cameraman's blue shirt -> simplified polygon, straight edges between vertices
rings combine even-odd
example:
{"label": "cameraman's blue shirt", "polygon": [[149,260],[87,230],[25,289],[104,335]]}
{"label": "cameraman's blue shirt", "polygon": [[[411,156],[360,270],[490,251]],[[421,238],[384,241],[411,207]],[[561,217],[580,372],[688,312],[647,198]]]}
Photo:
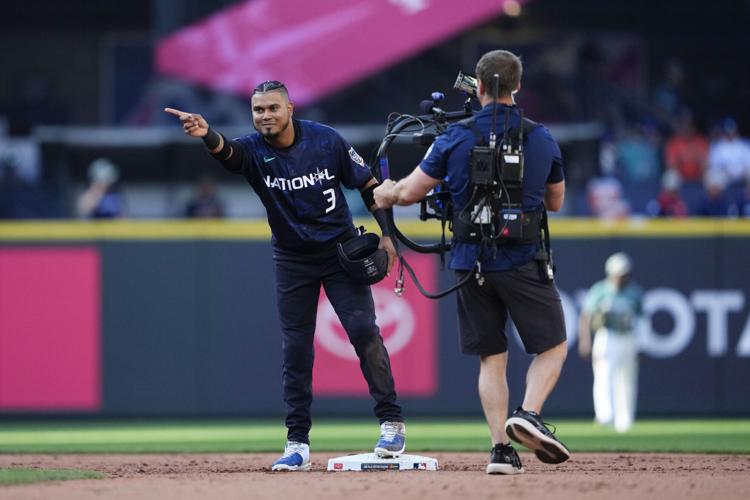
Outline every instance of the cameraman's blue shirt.
{"label": "cameraman's blue shirt", "polygon": [[[438,136],[419,166],[429,176],[438,179],[445,179],[449,187],[454,205],[454,213],[463,210],[469,200],[471,150],[476,144],[476,136],[470,127],[453,123],[442,135]],[[564,180],[563,164],[560,149],[546,127],[540,126],[530,133],[524,141],[524,166],[522,207],[524,212],[542,211],[545,185]],[[497,247],[497,254],[493,260],[489,255],[482,263],[482,271],[503,271],[524,265],[533,259],[539,247],[539,242],[532,244],[505,244]],[[449,268],[457,270],[471,270],[479,251],[479,244],[456,243],[451,253]],[[520,116],[517,107],[498,104],[496,134],[499,141],[503,134],[506,108],[510,112],[508,128],[519,128]],[[489,104],[475,114],[475,124],[487,142],[491,127],[493,105]]]}
{"label": "cameraman's blue shirt", "polygon": [[360,187],[372,177],[368,166],[349,144],[332,128],[312,121],[294,120],[295,141],[289,148],[279,149],[270,146],[258,132],[231,141],[242,157],[241,167],[236,172],[244,176],[260,198],[266,210],[275,245],[291,250],[309,252],[328,246],[353,229],[352,216],[340,185],[352,189]]}

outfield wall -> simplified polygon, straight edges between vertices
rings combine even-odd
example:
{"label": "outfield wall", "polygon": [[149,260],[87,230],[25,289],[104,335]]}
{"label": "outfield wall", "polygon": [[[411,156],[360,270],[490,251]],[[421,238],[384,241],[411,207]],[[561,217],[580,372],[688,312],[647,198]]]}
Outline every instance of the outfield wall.
{"label": "outfield wall", "polygon": [[[124,222],[0,223],[0,414],[171,415],[274,415],[284,412],[280,385],[281,359],[269,234],[265,222]],[[635,259],[635,278],[646,291],[644,304],[651,329],[644,338],[640,378],[639,413],[657,416],[750,414],[750,221],[632,221],[608,224],[593,220],[568,219],[552,221],[553,244],[558,268],[557,282],[563,297],[571,351],[560,382],[544,410],[550,414],[583,416],[592,414],[590,365],[576,354],[575,329],[581,296],[589,285],[602,277],[604,259],[614,251],[625,250]],[[434,302],[420,297],[409,281],[404,299],[393,295],[393,276],[374,289],[382,333],[390,351],[398,389],[407,414],[481,414],[476,391],[477,360],[458,353],[454,296]],[[371,407],[356,360],[325,297],[319,303],[314,384],[316,414],[369,414]],[[529,359],[513,340],[509,370],[512,407],[520,403],[525,369]],[[437,257],[416,255],[410,258],[431,289],[452,283],[451,273],[439,271]],[[429,241],[437,236],[431,224],[415,222],[402,225],[404,232]]]}

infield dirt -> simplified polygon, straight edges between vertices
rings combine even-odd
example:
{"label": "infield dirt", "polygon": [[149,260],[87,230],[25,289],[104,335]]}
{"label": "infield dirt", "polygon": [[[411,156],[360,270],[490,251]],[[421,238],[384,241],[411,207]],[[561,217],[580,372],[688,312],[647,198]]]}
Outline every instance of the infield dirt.
{"label": "infield dirt", "polygon": [[92,455],[0,455],[0,468],[71,468],[100,471],[108,475],[105,479],[56,482],[14,486],[0,486],[0,498],[5,500],[46,499],[73,500],[100,499],[125,500],[144,499],[189,500],[214,498],[224,500],[257,498],[322,500],[442,499],[488,499],[492,498],[525,499],[617,499],[704,500],[708,498],[727,500],[750,498],[750,455],[623,454],[574,454],[571,460],[558,466],[544,465],[527,452],[521,454],[526,473],[514,476],[489,476],[484,473],[488,453],[420,453],[438,458],[441,471],[326,472],[327,459],[342,453],[313,453],[313,468],[310,472],[270,473],[268,469],[276,454],[251,454]]}

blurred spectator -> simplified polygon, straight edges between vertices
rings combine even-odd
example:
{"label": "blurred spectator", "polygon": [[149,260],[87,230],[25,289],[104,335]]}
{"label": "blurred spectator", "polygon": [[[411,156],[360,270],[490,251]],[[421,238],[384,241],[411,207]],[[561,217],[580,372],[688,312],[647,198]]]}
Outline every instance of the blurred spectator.
{"label": "blurred spectator", "polygon": [[41,164],[39,146],[37,142],[31,138],[5,138],[0,135],[0,169],[0,178],[4,169],[13,169],[20,180],[29,186],[33,186],[39,183],[41,176]]}
{"label": "blurred spectator", "polygon": [[745,139],[740,137],[736,122],[731,118],[725,118],[719,125],[719,134],[717,138],[710,146],[708,160],[709,171],[722,175],[728,184],[737,184],[744,183],[746,178],[750,175],[750,143]]}
{"label": "blurred spectator", "polygon": [[2,137],[2,125],[0,122],[0,218],[25,219],[45,219],[56,218],[69,215],[64,206],[61,194],[52,179],[44,179],[41,158],[41,149],[35,138],[18,137],[8,138]]}
{"label": "blurred spectator", "polygon": [[667,170],[662,177],[662,188],[656,199],[649,203],[647,210],[649,214],[661,217],[686,217],[688,214],[687,204],[682,200],[680,193],[681,181],[680,174],[675,170]]}
{"label": "blurred spectator", "polygon": [[700,182],[703,178],[706,167],[709,146],[706,137],[695,129],[692,112],[685,107],[675,120],[675,133],[667,142],[665,146],[665,158],[666,168],[677,172],[684,182]]}
{"label": "blurred spectator", "polygon": [[620,168],[624,180],[635,183],[652,182],[656,180],[660,170],[660,146],[661,138],[657,127],[653,124],[645,122],[640,125],[629,127],[623,137],[617,141],[617,162]]}
{"label": "blurred spectator", "polygon": [[682,62],[676,59],[671,59],[666,62],[664,79],[655,85],[653,92],[653,102],[660,114],[668,118],[676,117],[684,105],[685,101],[685,70]]}
{"label": "blurred spectator", "polygon": [[77,204],[78,212],[81,217],[94,219],[103,218],[116,218],[124,216],[124,200],[118,184],[119,168],[107,158],[98,158],[91,163],[88,170],[90,185],[80,196]]}
{"label": "blurred spectator", "polygon": [[607,133],[605,137],[602,140],[599,150],[599,163],[600,173],[605,176],[615,176],[617,173],[617,147],[613,141],[610,133]]}
{"label": "blurred spectator", "polygon": [[587,189],[587,197],[591,214],[597,217],[609,219],[626,218],[630,213],[630,206],[627,200],[623,200],[623,192],[621,183],[615,177],[602,177],[593,179],[589,183]]}
{"label": "blurred spectator", "polygon": [[699,203],[696,215],[710,217],[724,217],[730,214],[730,201],[726,193],[726,179],[721,171],[708,171],[705,177],[704,183],[705,191],[703,196]]}
{"label": "blurred spectator", "polygon": [[6,138],[0,134],[0,218],[31,218],[40,214],[35,209],[41,198],[39,194],[39,184],[41,173],[39,157],[39,149],[36,143],[30,139]]}
{"label": "blurred spectator", "polygon": [[223,218],[225,214],[224,204],[218,196],[215,182],[212,176],[205,174],[198,180],[193,197],[189,200],[185,210],[185,217],[192,218]]}

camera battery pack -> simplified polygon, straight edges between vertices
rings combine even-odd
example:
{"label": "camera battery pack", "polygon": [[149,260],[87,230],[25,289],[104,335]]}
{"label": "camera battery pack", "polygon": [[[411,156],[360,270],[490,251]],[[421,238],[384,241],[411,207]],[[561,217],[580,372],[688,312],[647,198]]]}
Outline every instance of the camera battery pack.
{"label": "camera battery pack", "polygon": [[501,174],[503,181],[516,184],[521,184],[523,177],[523,155],[519,152],[502,152],[500,158]]}
{"label": "camera battery pack", "polygon": [[474,184],[480,186],[492,185],[494,179],[495,161],[495,149],[481,146],[475,146],[472,151],[472,162],[471,179]]}
{"label": "camera battery pack", "polygon": [[498,234],[500,238],[521,238],[523,234],[523,213],[521,209],[507,208],[500,211]]}

